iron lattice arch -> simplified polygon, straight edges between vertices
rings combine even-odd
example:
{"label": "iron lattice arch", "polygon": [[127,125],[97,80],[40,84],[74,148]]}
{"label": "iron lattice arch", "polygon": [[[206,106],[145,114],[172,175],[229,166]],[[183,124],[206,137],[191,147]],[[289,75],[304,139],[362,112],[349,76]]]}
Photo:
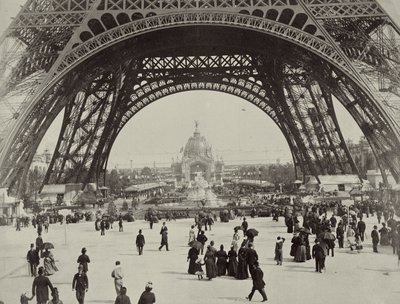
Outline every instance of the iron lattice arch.
{"label": "iron lattice arch", "polygon": [[383,79],[388,79],[394,92],[399,81],[396,63],[399,56],[390,37],[399,30],[375,1],[299,0],[230,1],[192,0],[163,1],[141,0],[100,1],[88,0],[30,0],[23,8],[8,30],[5,41],[16,40],[22,52],[7,52],[3,54],[1,63],[11,60],[17,64],[10,70],[2,69],[5,80],[0,96],[7,98],[24,93],[26,97],[10,110],[7,103],[0,103],[3,115],[0,130],[0,170],[2,184],[6,186],[17,185],[25,178],[34,154],[47,129],[60,111],[64,109],[64,118],[56,149],[44,183],[88,182],[101,180],[112,145],[122,128],[136,113],[152,102],[168,95],[189,90],[213,90],[240,96],[257,106],[273,119],[284,135],[290,147],[298,176],[310,175],[359,173],[346,146],[333,108],[333,98],[342,103],[358,124],[371,145],[385,179],[385,170],[390,169],[397,182],[400,177],[399,144],[399,127],[392,115],[390,106],[360,72],[360,67],[368,66]]}

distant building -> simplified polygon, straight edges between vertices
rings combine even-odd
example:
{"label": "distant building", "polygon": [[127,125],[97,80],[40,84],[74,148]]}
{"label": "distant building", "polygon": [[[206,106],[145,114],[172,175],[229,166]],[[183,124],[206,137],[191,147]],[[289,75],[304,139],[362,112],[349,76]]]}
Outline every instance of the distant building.
{"label": "distant building", "polygon": [[[7,188],[0,188],[0,217],[3,218],[8,219],[18,217],[24,214],[23,207],[23,203],[18,199],[14,197],[9,196],[7,190]],[[7,219],[7,223],[11,223],[8,221]]]}
{"label": "distant building", "polygon": [[40,172],[45,173],[47,170],[49,166],[51,159],[52,156],[50,152],[46,149],[43,153],[36,153],[33,158],[30,169],[32,170],[36,170]]}
{"label": "distant building", "polygon": [[362,136],[357,144],[351,141],[347,141],[347,145],[350,153],[351,154],[356,165],[358,167],[363,178],[366,178],[367,171],[377,169],[378,167],[376,160],[370,145],[364,136]]}
{"label": "distant building", "polygon": [[[370,183],[375,189],[379,189],[380,184],[384,183],[383,182],[383,178],[380,170],[378,169],[374,170],[368,170],[367,173],[367,179]],[[388,184],[392,186],[396,185],[396,181],[388,169],[386,172],[386,176],[388,181]]]}
{"label": "distant building", "polygon": [[215,160],[213,156],[211,147],[203,136],[201,136],[198,130],[198,124],[196,121],[196,127],[194,133],[188,140],[183,151],[183,155],[180,161],[173,161],[171,167],[172,173],[178,184],[184,185],[194,181],[196,177],[200,176],[211,185],[212,184],[218,184],[222,183],[222,177],[224,169],[224,164],[222,160]]}

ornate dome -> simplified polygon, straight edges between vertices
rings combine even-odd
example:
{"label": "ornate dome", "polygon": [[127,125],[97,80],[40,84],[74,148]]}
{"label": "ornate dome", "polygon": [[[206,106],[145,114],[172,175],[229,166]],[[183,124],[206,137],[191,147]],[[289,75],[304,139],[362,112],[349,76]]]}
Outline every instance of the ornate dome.
{"label": "ornate dome", "polygon": [[193,136],[191,136],[186,144],[184,151],[183,157],[188,158],[192,158],[200,156],[201,157],[205,157],[211,159],[213,158],[211,148],[204,137],[199,134],[201,133],[197,130],[197,126],[195,132],[194,130]]}

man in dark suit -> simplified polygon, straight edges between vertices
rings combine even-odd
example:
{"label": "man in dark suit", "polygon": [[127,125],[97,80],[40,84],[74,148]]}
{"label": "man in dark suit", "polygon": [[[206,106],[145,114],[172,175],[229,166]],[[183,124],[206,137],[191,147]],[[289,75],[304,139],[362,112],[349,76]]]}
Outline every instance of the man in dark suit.
{"label": "man in dark suit", "polygon": [[90,263],[90,259],[88,255],[86,255],[87,250],[86,250],[85,246],[81,251],[82,254],[78,257],[77,262],[78,263],[83,266],[83,272],[87,273],[88,271],[88,263]]}
{"label": "man in dark suit", "polygon": [[159,251],[161,251],[161,250],[164,245],[166,246],[166,250],[169,251],[168,244],[168,229],[164,221],[163,224],[161,228],[160,235],[161,233],[161,246],[159,247]]}
{"label": "man in dark suit", "polygon": [[248,248],[246,253],[247,261],[247,262],[249,269],[250,275],[254,269],[254,266],[257,262],[258,264],[258,255],[255,249],[254,248],[252,243],[248,243]]}
{"label": "man in dark suit", "polygon": [[73,279],[72,286],[72,290],[76,290],[76,300],[77,298],[79,304],[84,304],[85,294],[88,290],[89,286],[88,278],[84,271],[83,270],[83,265],[79,265],[78,268],[78,273],[75,274]]}
{"label": "man in dark suit", "polygon": [[44,271],[43,267],[40,267],[38,271],[38,275],[34,280],[32,286],[32,296],[36,295],[37,303],[38,304],[46,304],[49,299],[49,293],[48,288],[50,288],[52,293],[54,291],[54,287],[52,285],[50,281],[47,277],[43,275]]}
{"label": "man in dark suit", "polygon": [[136,245],[140,256],[141,254],[142,256],[143,248],[145,243],[145,239],[143,235],[142,234],[142,230],[140,229],[136,239]]}
{"label": "man in dark suit", "polygon": [[344,231],[342,222],[339,222],[339,224],[336,230],[336,236],[338,240],[339,244],[339,248],[343,248],[344,238]]}
{"label": "man in dark suit", "polygon": [[36,249],[39,253],[40,251],[40,256],[42,255],[43,247],[43,240],[40,233],[39,235],[38,233],[38,237],[37,237],[35,242],[36,244]]}
{"label": "man in dark suit", "polygon": [[28,264],[29,262],[31,276],[32,276],[36,277],[37,273],[37,267],[39,264],[40,260],[38,251],[34,249],[34,244],[32,243],[30,247],[30,249],[27,254],[27,258]]}
{"label": "man in dark suit", "polygon": [[263,298],[262,302],[268,301],[267,300],[267,296],[264,289],[265,285],[266,285],[263,279],[263,273],[261,269],[259,267],[259,262],[254,262],[256,263],[252,266],[253,268],[252,272],[251,270],[251,275],[253,283],[253,285],[252,289],[250,293],[246,299],[251,300],[256,290],[258,290],[262,296]]}
{"label": "man in dark suit", "polygon": [[248,228],[248,222],[247,222],[245,217],[243,217],[243,221],[241,226],[243,231],[244,236],[246,236],[246,232]]}
{"label": "man in dark suit", "polygon": [[359,222],[357,224],[357,228],[359,232],[360,237],[362,242],[364,242],[364,237],[366,228],[366,224],[365,223],[362,219],[362,217],[361,217]]}
{"label": "man in dark suit", "polygon": [[324,268],[325,260],[325,256],[326,258],[325,252],[318,239],[316,239],[315,242],[315,244],[312,249],[312,258],[315,259],[315,264],[316,270],[314,271],[322,273],[322,269]]}
{"label": "man in dark suit", "polygon": [[373,252],[374,252],[378,253],[377,246],[379,242],[379,234],[377,230],[377,226],[375,225],[374,224],[373,229],[371,233],[372,242],[373,246]]}

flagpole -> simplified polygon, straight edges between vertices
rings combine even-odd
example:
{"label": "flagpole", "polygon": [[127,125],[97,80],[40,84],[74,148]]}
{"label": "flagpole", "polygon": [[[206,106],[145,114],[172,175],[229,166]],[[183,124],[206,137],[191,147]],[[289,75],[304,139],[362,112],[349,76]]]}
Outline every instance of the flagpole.
{"label": "flagpole", "polygon": [[64,244],[67,245],[67,224],[65,221],[64,228],[64,234],[65,240]]}

